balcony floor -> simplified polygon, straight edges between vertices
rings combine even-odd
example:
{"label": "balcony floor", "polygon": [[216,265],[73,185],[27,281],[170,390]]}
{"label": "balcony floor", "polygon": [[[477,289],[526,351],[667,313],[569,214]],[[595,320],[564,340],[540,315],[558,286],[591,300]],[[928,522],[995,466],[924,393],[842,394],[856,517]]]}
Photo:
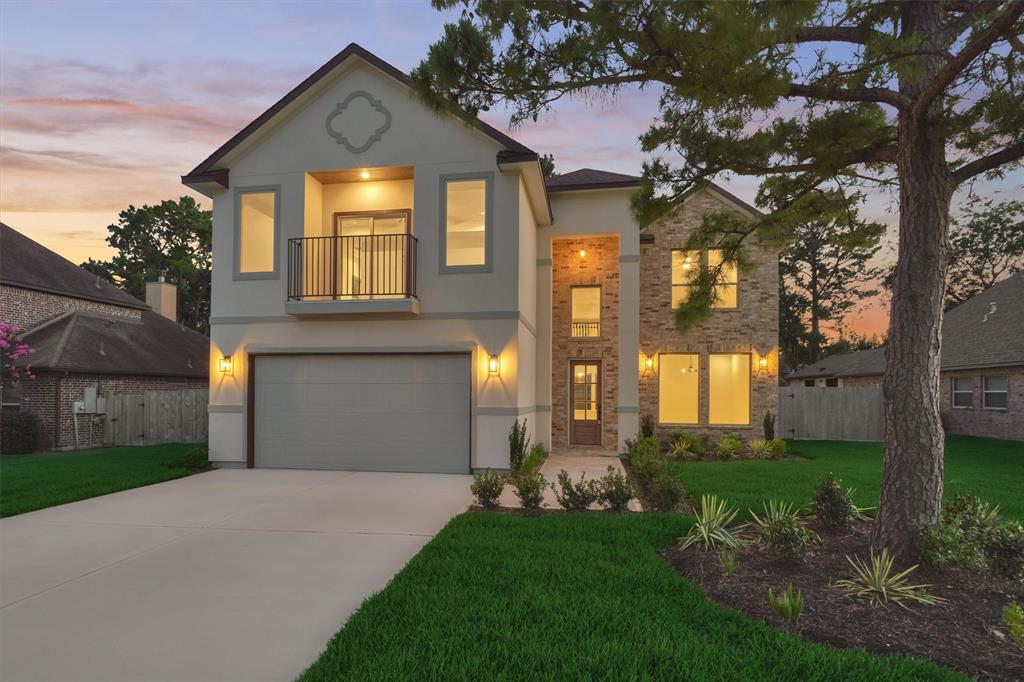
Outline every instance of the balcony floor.
{"label": "balcony floor", "polygon": [[418,315],[420,311],[420,304],[418,298],[414,297],[405,298],[353,299],[321,300],[290,300],[286,302],[285,311],[291,315],[336,315],[359,314],[393,314],[400,313]]}

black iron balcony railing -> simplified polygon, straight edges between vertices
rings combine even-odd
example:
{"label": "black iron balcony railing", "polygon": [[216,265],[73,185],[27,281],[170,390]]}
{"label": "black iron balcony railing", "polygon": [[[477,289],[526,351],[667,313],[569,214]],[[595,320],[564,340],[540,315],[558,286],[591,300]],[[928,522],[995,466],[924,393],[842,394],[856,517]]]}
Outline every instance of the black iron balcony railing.
{"label": "black iron balcony railing", "polygon": [[292,238],[288,240],[288,300],[305,300],[411,298],[416,296],[416,238],[409,234],[384,234],[376,235]]}
{"label": "black iron balcony railing", "polygon": [[595,337],[600,336],[600,321],[573,321],[571,332],[572,337]]}

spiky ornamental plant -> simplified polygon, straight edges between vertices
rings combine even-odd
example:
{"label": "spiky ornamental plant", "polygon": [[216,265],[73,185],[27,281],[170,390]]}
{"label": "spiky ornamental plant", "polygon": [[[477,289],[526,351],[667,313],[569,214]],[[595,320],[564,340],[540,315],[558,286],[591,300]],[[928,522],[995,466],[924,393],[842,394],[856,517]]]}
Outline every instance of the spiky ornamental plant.
{"label": "spiky ornamental plant", "polygon": [[[883,186],[899,194],[899,258],[895,269],[884,381],[885,459],[881,498],[871,543],[910,558],[920,554],[922,527],[937,523],[942,499],[943,435],[939,414],[939,360],[950,201],[957,188],[979,176],[999,176],[1024,159],[1024,0],[877,2],[870,0],[820,0],[816,2],[728,2],[677,0],[600,0],[493,2],[482,0],[433,0],[438,9],[467,8],[460,21],[449,25],[413,74],[414,87],[429,105],[470,115],[504,102],[512,106],[512,124],[537,117],[559,98],[594,89],[610,94],[625,86],[661,87],[660,115],[641,140],[644,150],[663,154],[645,167],[646,186],[633,203],[636,215],[644,225],[664,215],[685,191],[725,172],[763,177],[756,201],[774,212],[743,223],[723,214],[710,214],[692,237],[692,249],[713,244],[725,252],[725,262],[741,262],[744,242],[753,234],[768,242],[787,243],[797,226],[813,218],[854,226],[854,210],[866,186]],[[713,298],[713,283],[705,277],[676,315],[681,329],[705,316]],[[855,242],[868,236],[853,228],[840,236]],[[673,164],[664,152],[679,152]]]}

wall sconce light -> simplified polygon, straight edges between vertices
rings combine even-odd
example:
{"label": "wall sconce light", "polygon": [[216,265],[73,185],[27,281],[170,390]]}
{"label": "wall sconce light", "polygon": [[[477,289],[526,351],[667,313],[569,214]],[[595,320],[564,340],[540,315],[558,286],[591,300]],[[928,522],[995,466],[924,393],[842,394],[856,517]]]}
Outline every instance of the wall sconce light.
{"label": "wall sconce light", "polygon": [[643,371],[644,375],[653,374],[654,370],[654,355],[645,355],[643,361],[644,370]]}
{"label": "wall sconce light", "polygon": [[360,178],[363,180],[367,180],[370,178],[370,174],[368,170],[362,170],[360,174]]}
{"label": "wall sconce light", "polygon": [[580,258],[584,258],[586,255],[586,251],[584,248],[580,248],[578,253]]}
{"label": "wall sconce light", "polygon": [[767,356],[761,356],[758,361],[758,365],[759,369],[763,371],[768,369],[769,362]]}
{"label": "wall sconce light", "polygon": [[220,373],[229,375],[232,374],[232,358],[229,354],[220,358],[218,366]]}
{"label": "wall sconce light", "polygon": [[499,355],[495,354],[490,354],[488,357],[488,375],[498,375],[500,371],[500,360]]}

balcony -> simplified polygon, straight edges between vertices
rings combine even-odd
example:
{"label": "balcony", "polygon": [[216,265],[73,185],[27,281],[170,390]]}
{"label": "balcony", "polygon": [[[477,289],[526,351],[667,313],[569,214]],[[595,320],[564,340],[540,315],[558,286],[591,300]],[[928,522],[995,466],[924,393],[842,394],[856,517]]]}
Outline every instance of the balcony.
{"label": "balcony", "polygon": [[288,240],[287,259],[287,296],[286,311],[291,314],[419,313],[419,305],[416,290],[417,239],[407,233],[292,238]]}

